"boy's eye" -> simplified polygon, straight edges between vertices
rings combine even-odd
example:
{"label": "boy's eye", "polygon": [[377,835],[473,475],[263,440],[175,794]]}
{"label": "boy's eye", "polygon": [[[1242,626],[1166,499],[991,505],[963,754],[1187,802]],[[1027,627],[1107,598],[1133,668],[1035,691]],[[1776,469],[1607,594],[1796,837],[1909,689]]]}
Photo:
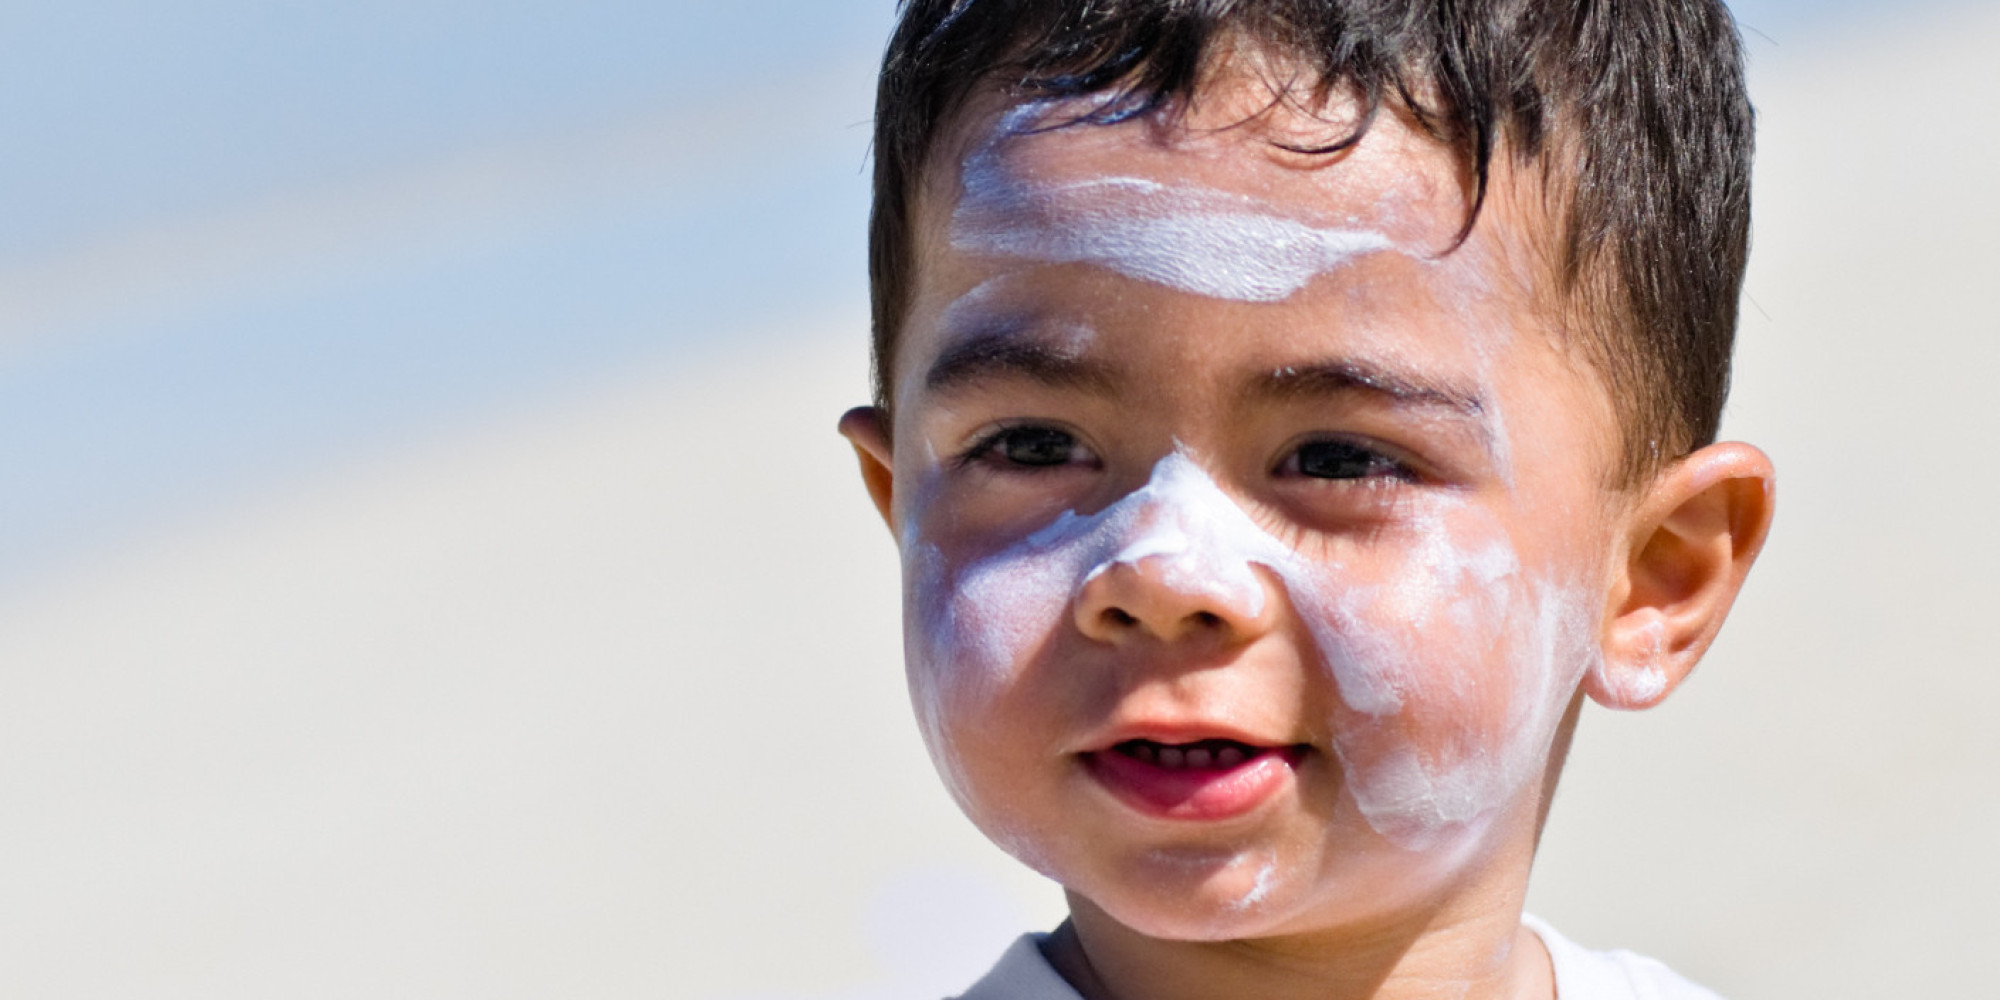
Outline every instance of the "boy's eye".
{"label": "boy's eye", "polygon": [[1000,429],[985,439],[973,450],[973,457],[982,457],[1012,465],[1030,467],[1050,467],[1068,464],[1083,457],[1085,450],[1073,435],[1055,428],[1040,426],[1019,426]]}
{"label": "boy's eye", "polygon": [[1410,472],[1395,459],[1357,443],[1343,440],[1323,440],[1305,443],[1287,458],[1282,471],[1318,479],[1351,480],[1379,478],[1410,479]]}

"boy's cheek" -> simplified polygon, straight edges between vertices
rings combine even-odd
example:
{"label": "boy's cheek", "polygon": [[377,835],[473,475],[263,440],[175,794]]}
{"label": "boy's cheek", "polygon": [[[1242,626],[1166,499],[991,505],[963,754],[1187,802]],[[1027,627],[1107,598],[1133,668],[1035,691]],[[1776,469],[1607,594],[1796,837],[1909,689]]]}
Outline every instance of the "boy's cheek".
{"label": "boy's cheek", "polygon": [[1327,729],[1350,795],[1374,829],[1408,849],[1424,849],[1449,832],[1473,830],[1498,813],[1541,773],[1542,760],[1570,694],[1590,662],[1588,601],[1581,589],[1550,584],[1551,570],[1525,570],[1497,530],[1470,531],[1433,525],[1427,537],[1465,542],[1429,553],[1404,553],[1371,565],[1347,565],[1340,574],[1313,583],[1322,603],[1301,608],[1340,695]]}
{"label": "boy's cheek", "polygon": [[[969,768],[1001,749],[1013,752],[1038,743],[1036,733],[998,731],[1026,719],[1055,724],[1051,708],[1070,708],[1060,684],[1052,686],[1046,666],[1059,658],[1053,644],[1060,642],[1077,567],[1051,553],[1036,553],[1029,547],[1001,545],[998,551],[968,553],[963,542],[949,549],[913,532],[904,545],[905,615],[905,660],[911,694],[931,754],[962,803],[971,808]],[[1039,699],[1037,706],[1022,707],[1023,699]]]}
{"label": "boy's cheek", "polygon": [[970,552],[963,542],[948,548],[917,534],[905,543],[906,629],[910,663],[923,665],[922,678],[926,685],[974,690],[999,684],[1047,643],[1065,615],[1077,568],[1054,555],[1025,551],[1020,541],[992,552]]}

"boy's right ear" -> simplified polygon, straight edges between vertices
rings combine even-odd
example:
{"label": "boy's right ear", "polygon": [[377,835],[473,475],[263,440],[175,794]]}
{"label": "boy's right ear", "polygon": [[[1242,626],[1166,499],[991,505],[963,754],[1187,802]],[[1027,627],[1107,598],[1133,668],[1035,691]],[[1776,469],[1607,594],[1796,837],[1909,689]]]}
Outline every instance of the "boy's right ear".
{"label": "boy's right ear", "polygon": [[854,448],[860,465],[861,474],[872,501],[886,524],[895,532],[892,508],[894,474],[888,414],[883,409],[873,406],[861,406],[848,410],[840,419],[838,429]]}

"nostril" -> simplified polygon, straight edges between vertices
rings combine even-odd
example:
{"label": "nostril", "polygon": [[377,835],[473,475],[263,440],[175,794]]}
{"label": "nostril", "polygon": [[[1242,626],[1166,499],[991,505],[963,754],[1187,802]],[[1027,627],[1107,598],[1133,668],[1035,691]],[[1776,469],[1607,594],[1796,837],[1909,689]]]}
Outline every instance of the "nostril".
{"label": "nostril", "polygon": [[1116,627],[1125,628],[1137,625],[1139,619],[1120,608],[1112,607],[1104,610],[1100,617],[1108,624]]}
{"label": "nostril", "polygon": [[1223,619],[1215,613],[1207,611],[1197,611],[1191,617],[1197,624],[1205,628],[1220,627],[1223,623]]}

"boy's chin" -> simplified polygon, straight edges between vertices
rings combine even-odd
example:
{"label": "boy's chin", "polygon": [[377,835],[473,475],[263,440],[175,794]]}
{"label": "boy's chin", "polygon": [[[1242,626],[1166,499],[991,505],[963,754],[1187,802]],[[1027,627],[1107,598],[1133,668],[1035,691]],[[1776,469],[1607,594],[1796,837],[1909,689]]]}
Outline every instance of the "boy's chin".
{"label": "boy's chin", "polygon": [[1135,900],[1125,893],[1108,893],[1102,902],[1077,892],[1068,893],[1073,918],[1082,918],[1086,912],[1100,920],[1112,922],[1127,932],[1162,941],[1194,943],[1213,943],[1269,937],[1282,932],[1281,924],[1266,907],[1243,906],[1231,900],[1184,896],[1172,900],[1152,896]]}
{"label": "boy's chin", "polygon": [[1249,852],[1219,856],[1194,853],[1178,854],[1162,851],[1133,862],[1132,869],[1105,878],[1064,880],[1073,913],[1081,908],[1136,933],[1161,940],[1209,942],[1261,937],[1281,931],[1294,899],[1293,886],[1282,885],[1280,861],[1267,853]]}
{"label": "boy's chin", "polygon": [[1073,913],[1083,908],[1130,931],[1162,941],[1215,942],[1308,934],[1340,926],[1375,924],[1421,910],[1450,895],[1468,874],[1450,859],[1395,852],[1367,853],[1335,859],[1324,857],[1284,857],[1269,848],[1228,853],[1153,851],[1105,872],[1045,872],[1064,884]]}

